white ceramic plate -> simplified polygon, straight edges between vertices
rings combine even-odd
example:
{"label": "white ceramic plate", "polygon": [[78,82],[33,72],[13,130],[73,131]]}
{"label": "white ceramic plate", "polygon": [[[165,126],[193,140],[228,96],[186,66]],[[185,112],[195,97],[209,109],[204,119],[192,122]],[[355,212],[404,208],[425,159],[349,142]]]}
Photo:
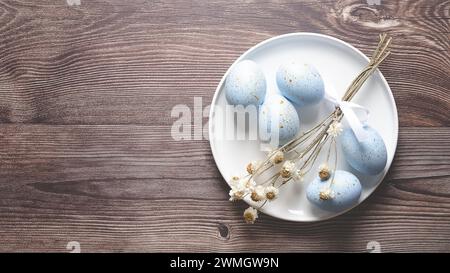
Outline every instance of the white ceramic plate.
{"label": "white ceramic plate", "polygon": [[[264,159],[266,154],[260,150],[260,142],[256,140],[229,140],[218,134],[225,128],[224,119],[212,114],[219,108],[224,109],[227,103],[223,89],[224,82],[231,68],[241,60],[248,59],[255,61],[262,69],[265,74],[267,83],[267,94],[279,93],[275,79],[276,70],[280,64],[291,59],[298,59],[314,65],[318,69],[327,85],[332,86],[341,97],[351,82],[367,64],[369,60],[362,52],[345,42],[329,36],[311,33],[292,33],[271,38],[251,48],[237,59],[223,77],[218,86],[212,101],[209,124],[209,135],[212,152],[216,163],[225,181],[229,181],[232,175],[245,174],[245,165],[252,161]],[[352,101],[364,106],[370,111],[369,124],[379,132],[387,146],[388,160],[384,171],[376,176],[363,176],[350,167],[341,155],[339,159],[338,168],[352,172],[360,179],[363,189],[358,204],[365,200],[376,188],[382,181],[392,162],[397,145],[398,129],[398,120],[397,111],[394,99],[388,84],[381,73],[377,70],[364,85]],[[336,213],[322,210],[316,207],[307,200],[305,191],[306,187],[316,173],[312,171],[305,178],[304,182],[291,182],[285,185],[280,191],[280,196],[275,201],[266,203],[261,211],[272,216],[287,220],[304,222],[325,220],[336,216],[345,212]],[[328,113],[332,111],[333,107],[324,101],[316,106],[298,109],[302,132],[316,124]],[[255,204],[249,199],[245,199],[248,204]],[[240,130],[249,130],[249,128],[236,128]],[[316,166],[322,161],[318,158]]]}

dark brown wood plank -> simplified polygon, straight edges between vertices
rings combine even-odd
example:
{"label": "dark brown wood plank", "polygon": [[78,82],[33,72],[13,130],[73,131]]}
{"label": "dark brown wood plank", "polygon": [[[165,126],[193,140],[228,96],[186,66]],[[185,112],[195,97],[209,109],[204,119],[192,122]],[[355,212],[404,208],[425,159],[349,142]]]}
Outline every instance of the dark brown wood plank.
{"label": "dark brown wood plank", "polygon": [[372,197],[350,213],[327,222],[308,224],[285,222],[264,215],[253,227],[243,224],[241,214],[244,205],[227,202],[227,186],[216,170],[207,141],[176,142],[170,139],[170,126],[100,125],[5,125],[0,125],[0,137],[3,144],[0,148],[0,231],[2,241],[0,251],[66,251],[65,247],[68,241],[80,241],[83,251],[365,251],[368,242],[374,240],[380,242],[383,251],[450,251],[450,245],[450,158],[449,154],[450,128],[405,128],[401,130],[396,159],[388,177]]}
{"label": "dark brown wood plank", "polygon": [[[3,144],[0,148],[0,163],[2,170],[2,179],[14,180],[14,186],[32,182],[46,183],[98,180],[100,185],[103,181],[110,184],[113,179],[155,180],[159,189],[176,185],[182,186],[186,183],[198,183],[192,192],[174,192],[173,198],[181,194],[196,194],[204,182],[204,187],[212,187],[205,192],[214,193],[212,180],[221,178],[213,159],[207,140],[174,141],[170,134],[171,126],[100,125],[18,125],[2,124],[0,128],[0,138]],[[450,175],[450,128],[435,128],[403,127],[400,131],[400,137],[395,159],[388,176],[394,180],[442,177]],[[228,194],[220,190],[210,198],[215,199]],[[450,192],[450,188],[443,188],[444,192]]]}
{"label": "dark brown wood plank", "polygon": [[192,105],[192,96],[202,96],[206,104],[210,102],[216,86],[230,64],[249,47],[267,38],[288,32],[309,31],[332,35],[349,42],[369,54],[376,44],[378,32],[386,31],[395,37],[392,56],[381,68],[392,88],[399,108],[400,122],[403,126],[447,126],[449,118],[449,76],[450,70],[448,1],[404,1],[400,3],[386,2],[379,6],[363,4],[359,1],[303,1],[299,3],[284,1],[273,3],[229,3],[225,1],[197,1],[186,3],[182,1],[155,2],[149,1],[85,1],[79,6],[69,6],[62,1],[1,1],[0,37],[2,36],[0,78],[0,120],[7,122],[62,124],[154,124],[167,125],[171,123],[168,108],[180,103]]}

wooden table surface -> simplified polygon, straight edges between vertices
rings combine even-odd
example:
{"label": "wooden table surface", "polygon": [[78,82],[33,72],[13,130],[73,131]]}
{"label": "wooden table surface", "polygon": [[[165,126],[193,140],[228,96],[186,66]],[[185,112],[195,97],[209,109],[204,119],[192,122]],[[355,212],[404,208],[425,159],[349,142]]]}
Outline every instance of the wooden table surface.
{"label": "wooden table surface", "polygon": [[[383,252],[450,251],[450,77],[450,2],[443,0],[418,0],[398,1],[376,0],[235,1],[221,0],[200,1],[144,0],[0,0],[0,251],[44,251],[67,252],[66,245],[72,241],[79,242],[82,252],[111,251],[228,251],[273,251],[277,252],[332,251],[366,252],[369,241],[378,241]],[[245,225],[240,217],[245,204],[228,202],[228,189],[217,169],[207,140],[176,141],[171,138],[170,130],[175,119],[169,114],[174,105],[185,104],[192,108],[194,97],[202,97],[204,106],[210,104],[215,89],[226,70],[241,53],[262,40],[281,34],[302,31],[328,34],[350,43],[369,55],[374,48],[380,32],[387,32],[394,37],[391,57],[380,67],[395,96],[399,114],[400,130],[396,157],[387,178],[368,200],[345,215],[321,223],[292,223],[262,215],[256,225]]]}

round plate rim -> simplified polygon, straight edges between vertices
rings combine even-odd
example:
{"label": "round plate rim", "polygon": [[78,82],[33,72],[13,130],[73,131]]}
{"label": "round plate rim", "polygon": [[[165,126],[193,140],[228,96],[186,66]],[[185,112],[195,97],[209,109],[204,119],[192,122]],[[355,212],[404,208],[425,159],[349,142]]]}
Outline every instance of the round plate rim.
{"label": "round plate rim", "polygon": [[[217,152],[212,140],[213,131],[212,117],[218,96],[226,78],[230,70],[233,65],[246,58],[249,53],[267,44],[279,39],[282,39],[294,36],[304,36],[317,37],[331,40],[344,46],[347,47],[362,57],[369,63],[370,59],[358,49],[346,42],[337,38],[324,34],[308,32],[297,32],[293,33],[289,33],[276,36],[270,38],[262,41],[248,49],[235,60],[229,67],[221,79],[216,89],[212,100],[208,118],[209,120],[208,127],[209,141],[214,161],[221,175],[229,187],[229,184],[225,177],[221,167],[217,162],[217,158],[216,156]],[[353,206],[338,213],[330,215],[330,216],[318,219],[297,219],[285,217],[272,212],[261,211],[265,214],[285,221],[298,222],[318,222],[328,220],[337,217],[350,211],[368,199],[379,186],[386,176],[391,166],[395,156],[398,142],[398,134],[399,130],[398,123],[398,111],[392,91],[388,83],[378,68],[375,73],[378,73],[382,82],[389,92],[387,93],[394,112],[395,112],[393,134],[394,132],[394,139],[392,139],[394,146],[393,155],[389,162],[387,162],[387,170],[376,185],[370,190],[365,198]],[[246,203],[249,203],[245,200]]]}

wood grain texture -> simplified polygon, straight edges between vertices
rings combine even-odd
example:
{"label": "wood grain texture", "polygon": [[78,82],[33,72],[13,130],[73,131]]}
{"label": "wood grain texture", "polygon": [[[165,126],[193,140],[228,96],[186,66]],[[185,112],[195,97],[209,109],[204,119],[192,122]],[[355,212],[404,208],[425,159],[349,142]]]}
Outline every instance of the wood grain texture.
{"label": "wood grain texture", "polygon": [[[68,241],[79,241],[83,252],[106,251],[349,251],[366,251],[368,241],[379,241],[383,251],[450,251],[450,128],[449,120],[450,98],[450,2],[434,0],[381,1],[381,5],[369,5],[364,1],[284,1],[211,1],[81,0],[81,6],[69,6],[65,0],[0,1],[0,220],[0,251],[66,251]],[[394,36],[393,55],[380,67],[395,95],[401,127],[396,157],[387,178],[369,199],[349,213],[326,222],[305,224],[281,221],[265,215],[253,226],[244,225],[240,217],[244,205],[227,202],[227,188],[216,168],[207,140],[174,141],[169,134],[174,119],[169,112],[177,103],[192,106],[194,96],[202,97],[204,104],[209,104],[216,86],[231,63],[249,47],[271,36],[298,31],[318,32],[331,35],[353,44],[367,54],[375,47],[378,32],[385,31]]]}

